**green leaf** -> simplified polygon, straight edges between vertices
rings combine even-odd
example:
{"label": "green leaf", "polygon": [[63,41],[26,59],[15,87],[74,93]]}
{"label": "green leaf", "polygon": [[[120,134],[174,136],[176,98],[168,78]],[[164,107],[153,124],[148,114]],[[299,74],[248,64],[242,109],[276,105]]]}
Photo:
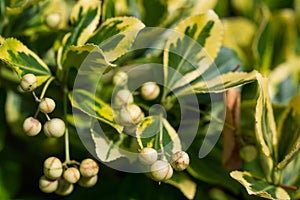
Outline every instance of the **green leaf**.
{"label": "green leaf", "polygon": [[262,156],[262,161],[265,165],[264,169],[267,177],[269,180],[271,176],[270,173],[273,167],[274,161],[278,160],[277,159],[277,148],[278,138],[275,121],[272,108],[271,101],[269,97],[268,88],[268,79],[263,77],[259,74],[257,74],[257,78],[259,86],[260,91],[255,111],[255,121],[256,119],[255,129],[257,141],[261,148]]}
{"label": "green leaf", "polygon": [[139,6],[141,7],[140,9],[142,22],[143,21],[147,27],[153,27],[157,26],[165,20],[168,15],[167,9],[167,5],[168,1],[154,0],[148,1],[150,0],[141,0]]}
{"label": "green leaf", "polygon": [[296,154],[299,154],[300,144],[300,104],[299,106],[300,98],[300,93],[298,93],[298,95],[293,98],[288,106],[284,112],[279,122],[278,127],[278,142],[279,140],[278,149],[278,162],[279,162],[277,167],[282,170],[292,159]]}
{"label": "green leaf", "polygon": [[28,73],[32,73],[36,75],[38,79],[38,85],[40,85],[48,79],[51,75],[51,73],[48,67],[36,54],[26,47],[26,46],[16,39],[12,38],[7,38],[9,39],[4,40],[0,47],[0,59],[2,60],[9,66],[16,71],[20,79],[24,75]]}
{"label": "green leaf", "polygon": [[115,123],[114,119],[114,115],[115,115],[111,107],[99,98],[92,94],[87,91],[81,89],[77,89],[70,93],[69,94],[69,98],[73,107],[78,109],[90,116],[95,118],[101,121],[102,122],[107,124],[114,128],[120,133],[122,132],[123,127]]}
{"label": "green leaf", "polygon": [[[248,73],[246,72],[233,72],[227,73],[208,81],[203,81],[192,85],[193,91],[190,92],[199,93],[214,93],[223,92],[229,89],[242,86],[242,85],[247,84],[256,80],[256,75],[258,72],[254,70],[254,71]],[[184,92],[185,91],[181,92],[184,93]]]}
{"label": "green leaf", "polygon": [[197,138],[191,147],[188,152],[191,160],[189,167],[187,169],[188,173],[195,178],[204,182],[216,185],[221,186],[230,190],[234,193],[238,193],[239,191],[239,184],[234,181],[229,175],[229,172],[223,167],[222,162],[222,148],[216,145],[211,151],[208,155],[201,159],[200,160],[198,156],[199,146],[202,143],[197,142]]}
{"label": "green leaf", "polygon": [[167,120],[159,116],[149,116],[144,118],[142,122],[138,125],[136,133],[137,135],[137,141],[140,147],[140,148],[147,147],[152,147],[161,152],[161,151],[165,151],[166,156],[167,155],[171,155],[181,150],[181,143],[178,135],[174,129],[169,123]]}
{"label": "green leaf", "polygon": [[252,175],[251,173],[247,172],[234,171],[230,173],[231,177],[233,178],[242,184],[246,189],[249,195],[255,195],[257,196],[275,200],[282,199],[287,200],[291,199],[289,195],[283,188],[273,185],[269,184],[266,180],[258,178]]}
{"label": "green leaf", "polygon": [[186,198],[190,199],[194,199],[197,189],[197,184],[188,176],[184,173],[174,173],[171,179],[170,179],[166,181],[165,182],[171,185],[172,185],[177,188],[184,194]]}
{"label": "green leaf", "polygon": [[136,18],[132,17],[117,17],[108,19],[102,23],[100,27],[94,32],[92,37],[89,40],[89,42],[97,44],[103,51],[105,56],[110,63],[115,60],[127,52],[133,44],[137,35],[139,31],[145,27],[145,25],[141,21]]}
{"label": "green leaf", "polygon": [[[185,85],[199,77],[204,72],[208,69],[219,52],[221,45],[223,33],[223,27],[217,15],[211,10],[205,12],[205,13],[185,18],[175,27],[173,32],[170,35],[166,43],[163,60],[164,68],[165,85],[169,90],[173,90],[177,88]],[[169,67],[174,70],[170,70]]]}

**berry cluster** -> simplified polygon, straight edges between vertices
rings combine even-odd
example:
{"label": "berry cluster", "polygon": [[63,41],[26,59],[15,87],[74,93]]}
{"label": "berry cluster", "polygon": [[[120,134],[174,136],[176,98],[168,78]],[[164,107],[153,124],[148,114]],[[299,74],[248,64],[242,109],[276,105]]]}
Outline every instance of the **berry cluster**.
{"label": "berry cluster", "polygon": [[[136,129],[136,125],[142,121],[144,117],[144,114],[138,105],[134,104],[134,100],[132,92],[127,89],[128,77],[126,73],[122,71],[118,71],[113,78],[113,83],[118,89],[114,97],[113,102],[113,106],[119,115],[116,118],[116,122],[125,127],[123,132],[130,133],[135,133]],[[139,160],[142,164],[150,167],[151,177],[154,180],[159,182],[164,181],[171,178],[173,174],[173,170],[180,171],[184,170],[188,167],[189,163],[189,157],[187,153],[183,151],[179,151],[172,155],[169,162],[164,159],[164,156],[161,156],[161,159],[158,159],[158,154],[156,150],[150,147],[146,147],[141,149],[138,156]],[[139,94],[143,99],[147,101],[152,101],[159,97],[160,92],[160,88],[156,83],[152,82],[146,82],[141,86]]]}
{"label": "berry cluster", "polygon": [[[66,160],[63,164],[57,157],[49,157],[44,162],[44,174],[39,181],[39,186],[40,190],[46,193],[50,193],[54,192],[59,195],[69,195],[73,191],[75,182],[76,183],[83,187],[91,187],[96,184],[98,177],[99,165],[93,160],[88,158],[79,163],[73,160],[70,160],[69,149],[69,145],[66,144]],[[23,92],[31,92],[38,103],[38,107],[34,117],[27,117],[23,123],[23,128],[28,136],[34,136],[40,133],[42,127],[41,122],[37,119],[37,115],[41,112],[45,114],[47,120],[43,126],[43,130],[46,136],[58,138],[65,135],[65,141],[69,141],[68,134],[68,130],[63,120],[59,118],[50,118],[48,114],[54,111],[56,105],[54,99],[43,97],[49,84],[45,84],[45,85],[40,98],[37,97],[34,91],[37,87],[37,77],[32,74],[27,74],[22,77],[19,87],[19,90]]]}
{"label": "berry cluster", "polygon": [[[39,112],[41,112],[45,114],[48,120],[43,126],[43,130],[46,136],[51,137],[55,137],[57,138],[63,136],[66,128],[65,125],[64,121],[59,118],[52,118],[51,120],[48,114],[54,111],[56,105],[54,100],[50,98],[46,97],[41,99],[36,96],[35,93],[33,93],[36,101],[39,103],[37,112],[36,113],[34,117],[27,117],[23,123],[23,128],[25,132],[28,136],[34,136],[40,133],[42,126],[39,120],[36,118]],[[25,92],[32,92],[36,89],[37,85],[37,77],[33,74],[27,74],[22,77],[20,84],[20,89]]]}
{"label": "berry cluster", "polygon": [[171,156],[170,163],[168,161],[164,160],[158,160],[158,154],[156,150],[152,148],[148,147],[146,147],[142,149],[141,148],[139,156],[139,160],[142,164],[150,166],[150,170],[151,178],[154,180],[159,182],[167,180],[171,178],[173,174],[173,169],[177,171],[182,171],[186,169],[188,167],[190,159],[187,153],[183,151],[179,151],[175,153]]}
{"label": "berry cluster", "polygon": [[91,187],[95,185],[98,179],[98,175],[99,167],[97,163],[93,160],[89,158],[85,159],[80,163],[76,162],[77,161],[72,161],[67,164],[61,162],[58,158],[54,157],[48,157],[44,162],[44,175],[40,178],[39,182],[39,186],[40,190],[46,193],[51,193],[55,192],[56,194],[64,196],[68,195],[72,192],[74,188],[74,184],[77,183],[82,187]]}
{"label": "berry cluster", "polygon": [[[133,95],[131,91],[127,89],[128,77],[126,73],[122,71],[118,71],[113,78],[113,83],[117,89],[116,95],[115,93],[113,101],[113,106],[118,114],[115,120],[119,124],[125,127],[124,130],[125,132],[130,134],[134,133],[136,129],[136,125],[142,121],[144,117],[144,114],[140,107],[134,103],[134,99]],[[141,86],[140,93],[141,97],[145,100],[150,101],[155,100],[159,96],[160,90],[159,86],[153,82],[146,82]]]}

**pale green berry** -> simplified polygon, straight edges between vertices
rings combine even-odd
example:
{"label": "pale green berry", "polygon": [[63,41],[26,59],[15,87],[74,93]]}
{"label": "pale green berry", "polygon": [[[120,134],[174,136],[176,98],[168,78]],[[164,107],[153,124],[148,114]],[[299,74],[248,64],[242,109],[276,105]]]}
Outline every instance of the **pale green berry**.
{"label": "pale green berry", "polygon": [[35,90],[37,86],[37,82],[38,82],[37,78],[34,74],[28,73],[30,74],[25,74],[22,78],[20,84],[20,85],[24,92],[25,91],[29,92]]}
{"label": "pale green berry", "polygon": [[66,196],[72,193],[73,189],[74,189],[74,185],[68,182],[64,179],[60,179],[58,182],[58,187],[56,191],[54,192],[57,194],[62,196]]}
{"label": "pale green berry", "polygon": [[142,149],[141,150],[138,156],[138,157],[141,163],[142,163],[146,165],[151,165],[157,160],[158,156],[157,151],[155,149],[148,147],[146,147]]}
{"label": "pale green berry", "polygon": [[143,99],[150,101],[155,99],[159,96],[160,92],[160,89],[158,85],[154,82],[147,82],[143,84],[141,88],[141,95]]}
{"label": "pale green berry", "polygon": [[39,187],[42,192],[47,193],[51,193],[56,191],[58,187],[58,181],[56,180],[51,180],[46,177],[47,176],[42,176],[39,180]]}
{"label": "pale green berry", "polygon": [[40,121],[32,117],[28,117],[28,119],[27,117],[23,123],[23,128],[27,135],[30,136],[34,136],[38,134],[41,130],[41,126],[42,128]]}
{"label": "pale green berry", "polygon": [[81,177],[78,183],[81,187],[86,187],[86,188],[94,186],[97,182],[98,178],[98,175],[94,175],[96,176],[88,177]]}
{"label": "pale green berry", "polygon": [[46,98],[48,97],[44,98],[43,98],[39,104],[39,110],[44,113],[50,113],[54,110],[56,105],[54,100],[50,98]]}
{"label": "pale green berry", "polygon": [[177,152],[171,156],[171,163],[170,161],[172,168],[173,166],[174,170],[178,171],[182,171],[186,169],[189,165],[190,160],[188,154],[186,152],[182,151],[179,151]]}
{"label": "pale green berry", "polygon": [[173,170],[171,166],[167,161],[161,160],[157,160],[152,164],[150,169],[151,171],[151,176],[153,180],[161,182],[167,180],[171,178],[173,174]]}
{"label": "pale green berry", "polygon": [[256,147],[253,145],[247,145],[243,147],[242,147],[240,151],[240,155],[243,160],[247,162],[251,162],[251,161],[255,160],[258,154]]}
{"label": "pale green berry", "polygon": [[61,15],[58,13],[49,13],[49,14],[45,16],[45,21],[47,26],[50,28],[54,29],[58,27],[60,23],[61,19]]}
{"label": "pale green berry", "polygon": [[127,126],[131,126],[139,123],[143,120],[144,116],[144,114],[140,108],[140,107],[134,104],[130,104],[121,108],[119,115],[119,119],[122,125]]}
{"label": "pale green berry", "polygon": [[99,171],[99,167],[97,163],[93,160],[89,158],[85,159],[80,163],[80,165],[79,169],[82,176],[83,177],[91,177],[97,175],[98,171]]}
{"label": "pale green berry", "polygon": [[53,180],[57,179],[62,176],[63,170],[62,164],[61,162],[58,158],[54,157],[48,157],[44,162],[44,175],[49,179]]}
{"label": "pale green berry", "polygon": [[55,137],[57,138],[63,136],[65,132],[65,125],[64,121],[58,118],[53,118],[45,123],[43,129],[46,136],[51,137]]}
{"label": "pale green berry", "polygon": [[125,89],[121,89],[123,90],[119,90],[116,94],[114,98],[114,104],[115,108],[119,109],[120,108],[124,105],[130,104],[134,101],[132,93],[129,90]]}
{"label": "pale green berry", "polygon": [[77,182],[78,182],[78,181],[80,178],[80,173],[78,169],[74,167],[69,167],[71,168],[66,169],[63,174],[64,179],[68,182],[73,184]]}
{"label": "pale green berry", "polygon": [[117,86],[121,86],[121,87],[126,85],[128,81],[128,75],[126,73],[122,71],[118,71],[113,77],[113,84]]}

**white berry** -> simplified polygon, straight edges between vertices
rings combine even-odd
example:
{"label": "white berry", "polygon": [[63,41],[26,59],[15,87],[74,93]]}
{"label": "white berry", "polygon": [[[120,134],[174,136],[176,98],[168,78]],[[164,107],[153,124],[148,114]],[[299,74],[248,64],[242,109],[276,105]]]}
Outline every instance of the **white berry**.
{"label": "white berry", "polygon": [[173,170],[171,166],[167,161],[162,160],[158,160],[152,164],[150,169],[151,171],[151,176],[153,180],[161,182],[171,178],[173,174]]}
{"label": "white berry", "polygon": [[143,99],[150,101],[155,99],[159,96],[160,90],[159,86],[154,82],[147,82],[143,84],[141,88],[141,95]]}
{"label": "white berry", "polygon": [[157,160],[158,156],[157,151],[155,149],[148,147],[146,147],[142,149],[141,150],[138,156],[138,157],[141,163],[142,163],[146,165],[151,165]]}
{"label": "white berry", "polygon": [[62,164],[60,160],[58,158],[54,157],[48,157],[44,162],[44,175],[49,179],[53,180],[57,179],[62,176],[63,171]]}
{"label": "white berry", "polygon": [[134,101],[132,93],[129,90],[125,89],[121,89],[123,90],[119,90],[116,94],[114,98],[114,104],[115,108],[119,109],[120,108],[124,105],[130,104]]}
{"label": "white berry", "polygon": [[66,169],[63,174],[64,179],[68,182],[73,184],[74,183],[78,182],[80,178],[80,173],[78,169],[74,167],[69,167],[71,168]]}
{"label": "white berry", "polygon": [[50,113],[54,110],[56,105],[54,100],[50,98],[46,98],[48,97],[44,98],[43,98],[39,104],[39,110],[44,113]]}
{"label": "white berry", "polygon": [[176,153],[172,155],[171,160],[171,165],[174,169],[174,170],[178,171],[182,171],[186,169],[189,165],[190,160],[188,154],[186,152],[182,151],[180,151],[176,152]]}
{"label": "white berry", "polygon": [[98,171],[99,171],[99,167],[97,163],[93,160],[89,158],[86,158],[88,159],[84,159],[80,164],[80,167],[79,168],[80,172],[83,177],[91,177],[97,175]]}
{"label": "white berry", "polygon": [[55,137],[57,138],[63,136],[65,131],[65,125],[64,121],[58,118],[53,118],[45,123],[43,129],[46,136],[51,137]]}
{"label": "white berry", "polygon": [[114,75],[113,80],[113,84],[117,86],[125,86],[127,84],[128,80],[128,75],[126,73],[122,71],[119,71]]}
{"label": "white berry", "polygon": [[44,176],[42,176],[39,180],[39,187],[42,192],[47,193],[51,193],[57,190],[58,186],[58,181],[56,180],[51,180]]}
{"label": "white berry", "polygon": [[94,175],[96,176],[88,177],[81,177],[78,183],[81,187],[86,187],[86,188],[94,186],[97,182],[98,178],[98,175]]}
{"label": "white berry", "polygon": [[121,108],[119,115],[119,119],[122,125],[123,124],[125,126],[132,126],[132,125],[140,123],[144,117],[144,114],[140,108],[140,107],[134,104],[130,104]]}
{"label": "white berry", "polygon": [[59,13],[49,13],[45,18],[46,25],[50,28],[54,29],[58,27],[60,23],[61,17]]}
{"label": "white berry", "polygon": [[63,179],[60,179],[58,183],[58,187],[56,191],[54,192],[59,195],[66,196],[72,193],[73,189],[74,189],[74,185],[70,183]]}
{"label": "white berry", "polygon": [[27,117],[23,123],[23,128],[27,135],[30,136],[34,136],[38,134],[41,130],[41,126],[42,128],[40,121],[32,117],[28,117],[28,119]]}
{"label": "white berry", "polygon": [[33,74],[29,73],[29,74],[24,75],[21,80],[20,85],[23,90],[28,92],[31,91],[35,90],[37,86],[37,77]]}

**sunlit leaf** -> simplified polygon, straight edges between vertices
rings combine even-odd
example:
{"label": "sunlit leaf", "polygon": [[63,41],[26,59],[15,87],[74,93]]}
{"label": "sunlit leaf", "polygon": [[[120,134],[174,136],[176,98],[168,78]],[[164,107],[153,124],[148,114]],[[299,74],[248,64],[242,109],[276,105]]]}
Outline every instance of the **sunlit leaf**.
{"label": "sunlit leaf", "polygon": [[242,184],[250,195],[255,195],[269,199],[278,200],[278,199],[287,200],[291,199],[288,193],[282,188],[278,186],[269,184],[266,180],[253,176],[251,173],[247,172],[234,171],[230,173],[231,177],[235,179]]}
{"label": "sunlit leaf", "polygon": [[111,62],[115,60],[127,52],[132,45],[138,33],[141,29],[145,27],[145,26],[141,21],[136,18],[132,17],[116,17],[108,19],[102,23],[100,27],[94,32],[92,36],[89,40],[89,42],[97,44],[102,49],[107,60]]}
{"label": "sunlit leaf", "polygon": [[38,79],[38,85],[40,85],[48,79],[51,75],[51,73],[48,67],[36,54],[26,47],[26,46],[16,39],[12,38],[9,38],[4,41],[3,42],[0,47],[0,59],[2,60],[9,66],[16,71],[20,79],[23,75],[24,75],[28,73],[32,73],[36,75]]}
{"label": "sunlit leaf", "polygon": [[[165,82],[165,86],[172,90],[185,85],[194,80],[207,70],[217,55],[220,49],[223,33],[223,27],[217,15],[211,10],[204,13],[186,18],[177,24],[166,43],[163,62],[165,67],[164,72]],[[169,69],[169,67],[175,70],[174,72]]]}

